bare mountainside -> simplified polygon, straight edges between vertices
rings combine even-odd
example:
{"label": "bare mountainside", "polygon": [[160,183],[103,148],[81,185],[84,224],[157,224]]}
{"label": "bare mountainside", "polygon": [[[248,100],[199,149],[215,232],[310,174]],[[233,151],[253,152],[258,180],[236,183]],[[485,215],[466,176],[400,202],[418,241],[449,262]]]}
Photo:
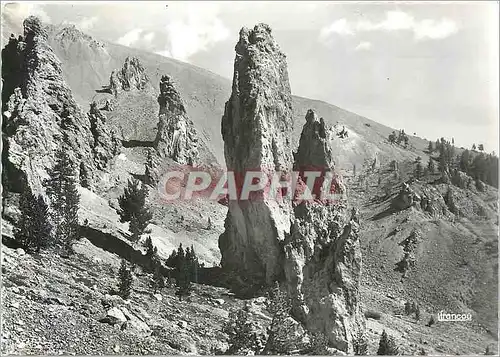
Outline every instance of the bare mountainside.
{"label": "bare mountainside", "polygon": [[[86,110],[91,99],[103,98],[96,91],[109,83],[109,77],[112,71],[121,68],[127,57],[135,57],[139,59],[147,73],[155,90],[151,96],[142,93],[130,93],[121,101],[120,112],[116,116],[126,112],[132,117],[145,119],[137,121],[136,140],[147,140],[152,134],[151,129],[155,128],[158,105],[156,99],[158,85],[163,74],[170,74],[187,105],[187,110],[196,127],[220,163],[224,165],[223,144],[220,129],[220,119],[223,115],[224,105],[231,91],[231,84],[230,80],[198,67],[156,54],[103,41],[98,41],[86,35],[74,27],[51,28],[50,35],[50,43],[62,63],[65,79],[71,88],[78,103]],[[338,125],[331,137],[336,164],[343,168],[352,169],[353,162],[360,164],[367,158],[373,159],[376,155],[386,159],[392,158],[413,159],[418,156],[427,157],[423,151],[428,143],[417,137],[411,137],[412,150],[397,149],[386,141],[393,129],[328,103],[296,96],[292,96],[293,108],[293,147],[297,147],[305,115],[308,109],[314,109],[319,117],[323,117],[328,126]],[[342,125],[348,130],[348,137],[341,140],[334,134],[342,131]]]}

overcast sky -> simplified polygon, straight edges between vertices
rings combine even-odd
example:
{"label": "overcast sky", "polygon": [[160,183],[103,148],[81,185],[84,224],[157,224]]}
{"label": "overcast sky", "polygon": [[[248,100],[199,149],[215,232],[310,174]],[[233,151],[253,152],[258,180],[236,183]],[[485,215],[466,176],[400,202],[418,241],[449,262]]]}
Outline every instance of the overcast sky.
{"label": "overcast sky", "polygon": [[151,2],[75,3],[71,4],[43,3],[24,3],[1,12],[20,18],[35,13],[45,21],[57,24],[63,22],[71,23],[95,37],[155,52],[203,67],[228,78],[232,78],[234,48],[241,26],[251,27],[259,22],[268,23],[287,58],[292,91],[296,95],[323,100],[390,126],[433,140],[442,136],[455,139],[456,145],[469,147],[473,143],[484,143],[487,150],[498,152],[499,113],[498,74],[498,19],[499,9],[496,1],[482,2],[437,3],[313,2]]}

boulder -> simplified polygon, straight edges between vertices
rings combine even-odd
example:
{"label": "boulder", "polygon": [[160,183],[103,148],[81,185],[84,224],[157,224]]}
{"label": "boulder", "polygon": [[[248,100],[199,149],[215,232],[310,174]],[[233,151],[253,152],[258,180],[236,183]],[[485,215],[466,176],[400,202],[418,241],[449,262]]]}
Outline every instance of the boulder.
{"label": "boulder", "polygon": [[127,319],[123,312],[119,308],[115,307],[114,307],[109,310],[108,310],[106,315],[102,320],[101,318],[100,322],[110,323],[109,324],[113,325],[117,324],[121,324],[127,321]]}

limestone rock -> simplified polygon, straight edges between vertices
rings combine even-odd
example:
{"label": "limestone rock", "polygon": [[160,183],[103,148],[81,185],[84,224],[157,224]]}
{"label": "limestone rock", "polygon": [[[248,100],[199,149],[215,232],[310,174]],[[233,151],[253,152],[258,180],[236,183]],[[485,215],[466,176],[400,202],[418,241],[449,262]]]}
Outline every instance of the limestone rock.
{"label": "limestone rock", "polygon": [[[292,102],[285,55],[281,52],[267,25],[259,24],[252,30],[244,28],[240,32],[239,41],[235,47],[236,53],[232,90],[231,95],[225,106],[225,110],[222,120],[222,132],[227,169],[235,172],[237,187],[242,183],[237,180],[248,170],[266,172],[289,172],[292,167],[290,140],[292,133]],[[254,200],[230,200],[228,204],[229,208],[225,223],[225,232],[219,237],[219,245],[222,256],[221,264],[224,269],[246,280],[245,285],[269,283],[282,273],[282,262],[283,256],[281,244],[289,232],[291,216],[291,202],[284,200],[269,199],[265,198]]]}
{"label": "limestone rock", "polygon": [[411,188],[407,183],[404,182],[399,194],[395,197],[391,203],[392,207],[398,210],[404,210],[414,205],[421,200],[420,196],[416,193]]}
{"label": "limestone rock", "polygon": [[306,123],[303,128],[299,143],[298,151],[294,157],[298,167],[294,167],[295,170],[313,169],[318,168],[323,169],[325,168],[332,169],[334,165],[331,150],[326,139],[327,128],[325,128],[325,124],[322,117],[320,121],[313,110],[309,109],[306,115]]}
{"label": "limestone rock", "polygon": [[145,89],[149,81],[148,77],[143,66],[137,57],[127,57],[122,68],[117,71],[113,71],[110,76],[110,80],[109,89],[112,94],[116,96],[124,91],[139,90]]}
{"label": "limestone rock", "polygon": [[[318,198],[314,200],[295,201],[294,206],[295,221],[292,225],[290,235],[284,244],[285,257],[284,268],[287,288],[292,297],[294,315],[310,330],[323,332],[332,346],[339,350],[349,353],[353,353],[353,341],[358,332],[364,330],[364,319],[360,306],[361,251],[358,236],[359,227],[356,209],[352,209],[352,215],[348,212],[346,199],[333,200],[323,200]],[[324,131],[324,126],[310,109],[307,114],[294,166],[300,170],[313,167],[324,175],[333,171],[332,153],[326,135],[321,135]],[[337,193],[345,192],[345,187],[337,176],[332,183],[332,190]]]}
{"label": "limestone rock", "polygon": [[47,33],[39,19],[31,16],[24,21],[24,35],[16,39],[12,37],[1,56],[5,65],[3,69],[4,89],[2,94],[3,130],[3,152],[2,156],[4,188],[11,191],[20,192],[20,177],[25,177],[32,190],[38,194],[43,193],[42,181],[47,175],[47,169],[52,167],[55,161],[55,154],[58,149],[65,148],[76,165],[83,161],[87,167],[89,179],[93,179],[96,168],[93,162],[93,138],[90,128],[90,122],[75,101],[70,89],[64,80],[60,62],[47,41]]}
{"label": "limestone rock", "polygon": [[167,75],[161,77],[160,86],[160,94],[158,98],[158,102],[160,106],[159,115],[158,131],[154,142],[154,146],[161,157],[169,157],[181,164],[185,164],[194,165],[198,160],[198,138],[196,130],[192,121],[188,118],[184,103],[181,98],[179,93],[174,86],[172,79]]}
{"label": "limestone rock", "polygon": [[92,148],[94,157],[94,161],[98,169],[105,169],[112,158],[120,153],[121,146],[121,142],[114,130],[109,129],[105,124],[106,118],[99,110],[96,102],[91,103],[91,104],[88,116],[90,123],[90,128],[93,139]]}
{"label": "limestone rock", "polygon": [[112,325],[116,324],[120,324],[127,321],[127,319],[123,312],[118,308],[114,307],[109,310],[108,310],[105,318],[100,320],[102,321],[100,322],[105,322],[110,324]]}

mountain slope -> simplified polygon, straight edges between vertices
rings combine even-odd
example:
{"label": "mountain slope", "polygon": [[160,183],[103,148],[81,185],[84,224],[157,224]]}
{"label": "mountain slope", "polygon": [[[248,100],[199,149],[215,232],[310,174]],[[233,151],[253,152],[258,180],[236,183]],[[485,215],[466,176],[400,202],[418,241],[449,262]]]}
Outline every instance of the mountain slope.
{"label": "mountain slope", "polygon": [[[143,98],[143,94],[136,94],[141,98],[133,99],[130,94],[123,102],[129,108],[138,107],[134,104],[141,103],[143,110],[134,117],[158,113],[158,105],[156,101],[161,76],[167,74],[173,78],[187,106],[188,114],[220,163],[224,164],[222,137],[220,131],[220,123],[225,103],[228,99],[231,91],[231,81],[204,69],[176,60],[140,50],[102,41],[97,42],[73,27],[59,28],[51,27],[51,45],[62,63],[66,80],[72,89],[76,99],[84,109],[88,107],[90,100],[102,97],[97,91],[109,83],[111,71],[122,67],[126,57],[137,57],[145,68],[154,90],[149,99]],[[296,148],[308,108],[315,110],[329,127],[337,124],[338,133],[344,124],[349,133],[347,138],[341,139],[333,134],[331,138],[333,148],[337,156],[335,160],[340,168],[352,169],[353,164],[360,164],[366,159],[372,159],[377,155],[382,159],[408,159],[426,155],[423,151],[428,143],[416,137],[411,137],[410,143],[414,148],[410,150],[404,150],[389,144],[386,139],[393,129],[325,102],[293,96],[293,147]],[[158,118],[154,115],[151,119],[152,124],[148,129],[154,128]],[[144,136],[152,135],[150,130],[144,129]],[[232,58],[235,53],[228,53]]]}

